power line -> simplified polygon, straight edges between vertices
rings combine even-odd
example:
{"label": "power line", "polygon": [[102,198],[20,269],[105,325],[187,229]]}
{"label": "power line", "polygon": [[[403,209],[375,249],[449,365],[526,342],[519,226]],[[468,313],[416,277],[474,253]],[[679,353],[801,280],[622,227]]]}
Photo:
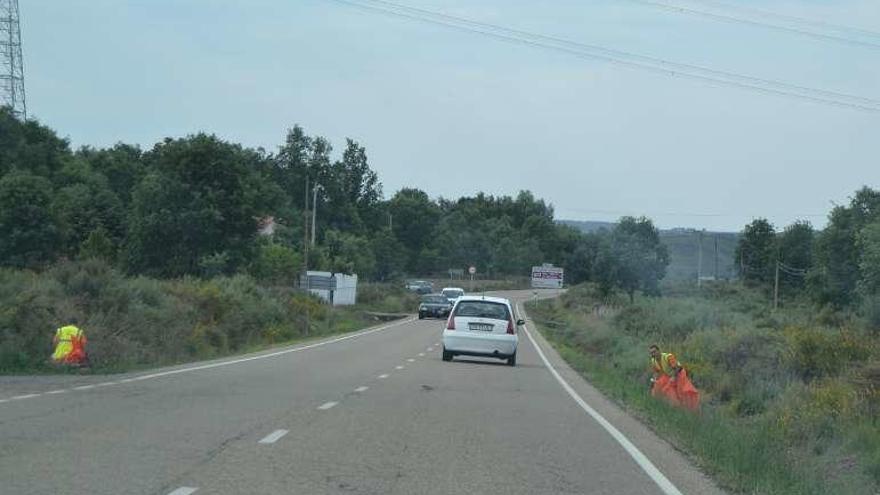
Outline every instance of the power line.
{"label": "power line", "polygon": [[679,13],[707,18],[716,21],[741,24],[780,31],[824,41],[828,41],[869,48],[880,49],[880,43],[872,42],[800,29],[786,26],[753,20],[747,18],[701,10],[662,2],[647,0],[628,0],[632,2]]}
{"label": "power line", "polygon": [[391,2],[387,0],[359,0],[377,4],[382,4],[392,9],[398,9],[429,16],[510,34],[516,36],[535,39],[560,44],[577,49],[598,51],[611,56],[624,58],[657,65],[678,71],[695,71],[714,77],[728,78],[751,84],[765,85],[788,91],[815,93],[824,97],[841,98],[876,106],[880,105],[880,100],[842,93],[801,86],[769,79],[750,76],[724,71],[712,69],[690,64],[673,62],[663,59],[569,40],[562,38],[524,31],[450,15]]}
{"label": "power line", "polygon": [[503,27],[407,6],[381,0],[326,0],[335,3],[351,6],[367,11],[395,17],[438,25],[511,43],[525,45],[568,54],[584,59],[599,60],[633,69],[657,73],[669,77],[680,77],[767,94],[880,114],[880,100],[796,85],[760,78],[706,68],[694,65],[677,63],[662,59],[572,41]]}
{"label": "power line", "polygon": [[880,38],[880,32],[856,27],[838,24],[785,14],[749,7],[740,6],[716,0],[691,0],[718,6],[733,11],[738,11],[753,15],[781,20],[788,22],[797,23],[842,33],[847,32],[864,36]]}

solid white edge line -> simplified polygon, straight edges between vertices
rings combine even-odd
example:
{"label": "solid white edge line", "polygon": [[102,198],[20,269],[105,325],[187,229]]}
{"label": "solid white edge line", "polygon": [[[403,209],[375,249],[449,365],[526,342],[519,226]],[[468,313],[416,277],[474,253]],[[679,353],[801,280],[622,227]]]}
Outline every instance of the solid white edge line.
{"label": "solid white edge line", "polygon": [[30,393],[32,394],[27,394],[16,396],[11,397],[7,400],[14,401],[19,400],[23,400],[31,398],[40,396],[42,394],[36,393]]}
{"label": "solid white edge line", "polygon": [[169,495],[190,495],[194,493],[199,489],[195,487],[179,487],[173,491],[168,494]]}
{"label": "solid white edge line", "polygon": [[280,429],[274,431],[265,437],[261,439],[258,443],[263,444],[271,444],[276,442],[288,433],[290,431],[285,429]]}
{"label": "solid white edge line", "polygon": [[318,407],[319,410],[327,410],[331,408],[332,408],[338,404],[339,403],[334,401],[330,401],[325,403]]}
{"label": "solid white edge line", "polygon": [[[410,317],[392,323],[374,328],[353,333],[329,340],[260,355],[196,366],[138,376],[111,382],[74,387],[68,390],[80,391],[100,387],[146,380],[172,375],[220,367],[273,357],[290,353],[302,351],[335,343],[371,334],[414,321],[415,317]],[[0,404],[15,400],[23,400],[39,396],[43,394],[29,394],[24,396],[18,396],[0,400]],[[55,394],[60,392],[50,392]]]}
{"label": "solid white edge line", "polygon": [[[564,379],[553,366],[529,331],[527,327],[523,326],[526,335],[549,371],[561,386],[578,405],[613,437],[639,466],[655,483],[661,489],[665,495],[684,495],[629,439],[599,413],[590,406],[586,402]],[[517,310],[522,314],[521,309],[517,303]]]}
{"label": "solid white edge line", "polygon": [[268,358],[315,348],[363,336],[381,331],[397,326],[414,321],[415,318],[411,317],[393,323],[375,328],[354,333],[329,340],[260,355],[208,364],[179,369],[139,376],[132,378],[132,381],[138,381],[195,371],[220,367]]}
{"label": "solid white edge line", "polygon": [[56,389],[58,390],[54,390],[46,392],[47,395],[51,395],[65,393],[69,390],[66,389]]}

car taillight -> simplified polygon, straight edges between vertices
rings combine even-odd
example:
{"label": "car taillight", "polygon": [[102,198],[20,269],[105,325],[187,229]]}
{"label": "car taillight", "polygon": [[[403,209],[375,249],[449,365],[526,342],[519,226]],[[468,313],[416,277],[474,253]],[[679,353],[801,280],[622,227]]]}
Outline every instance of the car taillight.
{"label": "car taillight", "polygon": [[447,322],[447,325],[446,329],[449,330],[455,330],[455,325],[454,316],[450,315]]}
{"label": "car taillight", "polygon": [[512,335],[515,333],[513,320],[509,320],[508,322],[507,331],[506,333]]}

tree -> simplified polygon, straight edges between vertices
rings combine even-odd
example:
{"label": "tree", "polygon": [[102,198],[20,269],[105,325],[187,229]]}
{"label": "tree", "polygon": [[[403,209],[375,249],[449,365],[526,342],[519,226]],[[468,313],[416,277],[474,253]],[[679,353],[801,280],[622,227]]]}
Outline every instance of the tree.
{"label": "tree", "polygon": [[53,195],[52,208],[59,223],[63,245],[62,251],[69,256],[76,255],[89,235],[100,228],[114,246],[118,245],[122,242],[125,232],[125,212],[123,204],[109,186],[105,177],[92,171],[87,163],[79,163],[82,169],[71,171],[67,166],[62,174],[65,178]]}
{"label": "tree", "polygon": [[829,216],[828,225],[816,238],[814,249],[814,266],[808,277],[808,281],[813,299],[822,304],[828,304],[838,307],[846,306],[856,301],[861,272],[861,251],[857,243],[863,228],[870,224],[880,220],[880,192],[865,187],[859,190],[851,199],[849,206],[838,205],[833,208]]}
{"label": "tree", "polygon": [[375,256],[376,267],[375,274],[377,280],[384,281],[389,280],[399,275],[402,271],[404,267],[404,261],[400,254],[403,249],[403,245],[398,241],[387,228],[377,233],[372,242],[372,250]]}
{"label": "tree", "polygon": [[328,230],[325,236],[325,246],[330,263],[330,270],[334,272],[349,273],[354,273],[364,278],[370,278],[374,276],[376,269],[376,259],[367,238],[334,230]]}
{"label": "tree", "polygon": [[746,225],[739,239],[735,253],[736,259],[740,261],[740,275],[746,282],[768,283],[773,279],[776,259],[775,239],[776,235],[774,228],[766,219],[759,218]]}
{"label": "tree", "polygon": [[397,192],[388,203],[388,211],[391,215],[394,234],[407,249],[407,263],[406,267],[410,272],[425,273],[429,271],[419,256],[423,250],[433,243],[433,234],[437,227],[441,212],[438,206],[432,202],[426,193],[418,189],[404,188]]}
{"label": "tree", "polygon": [[201,134],[181,139],[167,139],[148,153],[146,158],[153,170],[134,190],[128,236],[127,260],[130,271],[168,277],[200,273],[203,259],[216,254],[226,256],[229,262],[223,270],[234,271],[249,259],[254,243],[259,219],[277,207],[277,187],[267,183],[259,171],[259,154],[222,141],[213,136]]}
{"label": "tree", "polygon": [[116,259],[117,246],[103,226],[99,226],[92,231],[82,243],[80,247],[78,257],[81,259],[99,258],[111,263]]}
{"label": "tree", "polygon": [[632,302],[636,290],[641,290],[647,294],[654,295],[659,294],[659,282],[665,275],[665,270],[669,263],[669,256],[666,246],[660,241],[659,232],[653,224],[651,220],[645,217],[636,218],[630,217],[622,217],[611,233],[611,245],[617,265],[616,270],[617,283],[629,296]]}
{"label": "tree", "polygon": [[52,185],[47,179],[23,172],[12,172],[0,179],[0,264],[20,268],[34,268],[54,260],[58,247],[59,233],[55,218],[51,214],[50,203],[51,199]]}
{"label": "tree", "polygon": [[859,285],[859,290],[865,295],[880,295],[880,221],[876,221],[865,226],[859,233],[857,240],[857,246],[861,254],[858,267],[860,276]]}
{"label": "tree", "polygon": [[136,146],[119,143],[110,148],[97,150],[89,147],[85,147],[76,152],[76,156],[90,165],[92,170],[106,177],[108,186],[125,205],[130,204],[132,191],[147,172],[143,159],[143,154],[140,148]]}
{"label": "tree", "polygon": [[569,283],[575,284],[590,280],[598,280],[598,260],[600,245],[600,236],[595,234],[589,234],[583,235],[578,240],[575,247],[566,258],[564,264],[566,270],[565,277]]}
{"label": "tree", "polygon": [[69,144],[66,140],[58,138],[54,131],[40,124],[34,120],[22,121],[15,117],[9,108],[0,106],[0,177],[13,170],[25,171],[52,180],[54,174],[62,168],[71,158]]}
{"label": "tree", "polygon": [[[807,271],[812,267],[813,257],[814,231],[809,222],[799,221],[787,226],[777,239],[777,259],[790,268]],[[789,287],[802,288],[805,284],[804,278],[796,275],[788,275],[781,278],[781,283]]]}
{"label": "tree", "polygon": [[319,196],[322,202],[324,223],[326,228],[350,231],[357,234],[365,234],[367,225],[378,229],[380,221],[377,214],[382,191],[377,175],[369,166],[365,149],[353,140],[347,138],[347,145],[343,153],[342,159],[328,166],[326,162],[330,147],[323,139],[318,138],[313,141],[313,156],[310,166],[317,174],[317,180],[320,186]]}
{"label": "tree", "polygon": [[293,286],[296,282],[296,278],[302,267],[301,255],[292,248],[269,240],[264,240],[259,245],[250,267],[250,273],[259,280],[275,285],[284,285]]}

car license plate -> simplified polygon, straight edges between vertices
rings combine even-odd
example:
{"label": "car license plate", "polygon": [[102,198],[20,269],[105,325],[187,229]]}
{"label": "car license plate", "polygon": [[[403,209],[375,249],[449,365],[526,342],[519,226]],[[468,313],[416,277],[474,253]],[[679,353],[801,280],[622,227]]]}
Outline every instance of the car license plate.
{"label": "car license plate", "polygon": [[470,330],[479,331],[491,331],[494,329],[494,325],[490,324],[476,323],[471,323],[469,324],[469,328]]}

